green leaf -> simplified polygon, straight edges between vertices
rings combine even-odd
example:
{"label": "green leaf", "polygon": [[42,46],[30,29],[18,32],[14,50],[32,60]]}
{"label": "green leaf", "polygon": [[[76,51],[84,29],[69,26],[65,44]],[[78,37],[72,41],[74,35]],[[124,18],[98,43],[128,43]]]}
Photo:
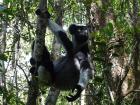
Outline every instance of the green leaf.
{"label": "green leaf", "polygon": [[0,60],[7,61],[7,56],[4,54],[0,54]]}
{"label": "green leaf", "polygon": [[97,82],[102,82],[103,81],[103,77],[97,76],[95,78],[96,83]]}
{"label": "green leaf", "polygon": [[[0,68],[0,73],[4,71]],[[1,66],[0,66],[1,67]]]}
{"label": "green leaf", "polygon": [[104,41],[95,41],[94,44],[97,45],[106,46],[106,42]]}
{"label": "green leaf", "polygon": [[113,34],[113,24],[112,23],[108,23],[107,25],[106,32],[108,36],[112,36]]}

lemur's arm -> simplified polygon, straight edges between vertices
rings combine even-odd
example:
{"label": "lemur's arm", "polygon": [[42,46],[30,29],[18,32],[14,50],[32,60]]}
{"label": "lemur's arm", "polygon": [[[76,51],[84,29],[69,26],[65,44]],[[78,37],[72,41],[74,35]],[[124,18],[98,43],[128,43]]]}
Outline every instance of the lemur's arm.
{"label": "lemur's arm", "polygon": [[44,12],[44,14],[38,9],[36,12],[37,15],[41,16],[45,16],[47,18],[48,24],[49,29],[52,31],[57,38],[60,44],[61,43],[62,44],[67,52],[68,56],[69,55],[73,54],[73,44],[72,43],[67,36],[66,32],[63,30],[62,26],[61,26],[54,22],[50,19],[50,13],[48,11]]}

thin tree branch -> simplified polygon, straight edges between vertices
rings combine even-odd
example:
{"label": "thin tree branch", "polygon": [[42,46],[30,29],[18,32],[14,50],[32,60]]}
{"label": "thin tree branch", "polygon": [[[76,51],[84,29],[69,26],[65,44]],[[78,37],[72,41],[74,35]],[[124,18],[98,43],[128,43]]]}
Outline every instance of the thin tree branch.
{"label": "thin tree branch", "polygon": [[18,64],[17,65],[23,72],[25,76],[28,83],[29,86],[29,80],[27,75],[22,67]]}
{"label": "thin tree branch", "polygon": [[140,92],[139,88],[138,90],[131,90],[129,91],[125,94],[124,94],[122,98],[124,98],[130,94],[134,92]]}

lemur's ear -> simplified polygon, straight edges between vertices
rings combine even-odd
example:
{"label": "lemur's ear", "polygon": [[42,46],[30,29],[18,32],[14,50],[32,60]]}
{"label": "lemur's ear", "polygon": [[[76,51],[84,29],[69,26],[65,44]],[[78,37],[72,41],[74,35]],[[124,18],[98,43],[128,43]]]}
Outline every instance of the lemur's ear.
{"label": "lemur's ear", "polygon": [[45,17],[49,19],[51,16],[49,12],[48,11],[47,9],[45,12],[43,12],[39,9],[38,9],[35,11],[36,15],[43,17]]}
{"label": "lemur's ear", "polygon": [[77,26],[75,24],[71,24],[69,27],[69,31],[71,35],[72,33],[72,35],[76,33],[74,32],[77,31]]}
{"label": "lemur's ear", "polygon": [[51,15],[50,14],[47,9],[45,12],[47,18],[50,19]]}

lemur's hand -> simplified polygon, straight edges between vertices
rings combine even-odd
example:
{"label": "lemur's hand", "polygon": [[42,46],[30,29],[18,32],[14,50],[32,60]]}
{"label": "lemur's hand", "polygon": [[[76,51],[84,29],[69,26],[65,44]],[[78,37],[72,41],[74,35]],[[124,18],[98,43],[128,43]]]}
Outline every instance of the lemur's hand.
{"label": "lemur's hand", "polygon": [[73,93],[76,89],[77,90],[76,94],[72,95],[66,96],[66,98],[68,101],[69,102],[75,101],[78,97],[79,98],[83,89],[82,88],[80,85],[76,85],[76,86],[72,91]]}
{"label": "lemur's hand", "polygon": [[36,15],[37,15],[44,18],[44,17],[50,19],[51,16],[49,12],[47,11],[49,10],[43,11],[42,11],[39,9],[38,9],[35,11]]}

